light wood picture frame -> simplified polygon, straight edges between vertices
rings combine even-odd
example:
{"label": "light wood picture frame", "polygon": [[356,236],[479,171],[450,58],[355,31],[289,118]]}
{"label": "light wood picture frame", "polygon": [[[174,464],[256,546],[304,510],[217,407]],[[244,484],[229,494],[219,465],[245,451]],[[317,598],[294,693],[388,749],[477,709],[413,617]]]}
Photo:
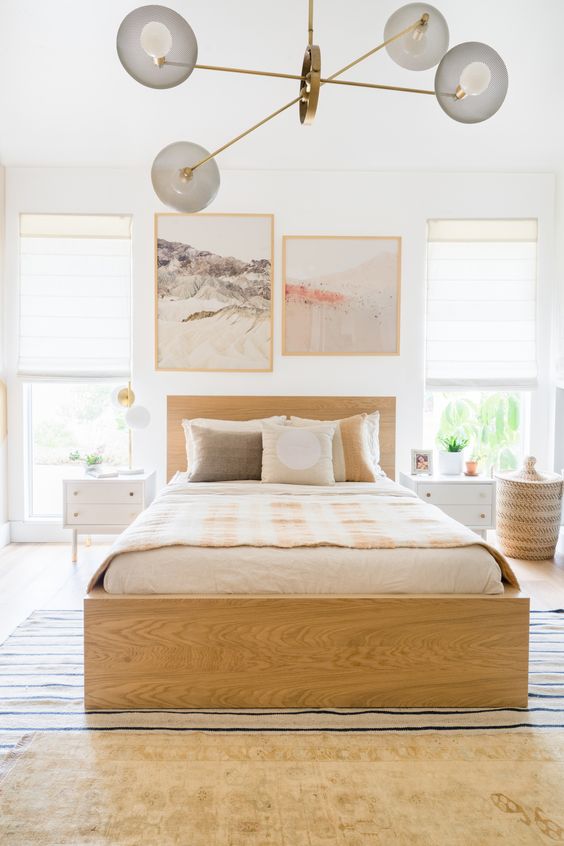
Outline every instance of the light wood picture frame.
{"label": "light wood picture frame", "polygon": [[249,214],[211,213],[202,214],[158,213],[154,215],[155,367],[156,371],[270,372],[273,366],[273,308],[274,214]]}
{"label": "light wood picture frame", "polygon": [[283,302],[282,355],[379,356],[395,356],[400,354],[401,236],[301,236],[288,235],[283,237]]}

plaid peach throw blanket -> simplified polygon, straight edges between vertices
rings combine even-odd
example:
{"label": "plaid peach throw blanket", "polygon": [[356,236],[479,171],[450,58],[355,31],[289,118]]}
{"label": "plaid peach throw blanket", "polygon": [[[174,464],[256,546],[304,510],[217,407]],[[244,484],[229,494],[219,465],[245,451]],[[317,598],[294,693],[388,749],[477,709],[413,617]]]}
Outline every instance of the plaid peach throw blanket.
{"label": "plaid peach throw blanket", "polygon": [[96,584],[113,559],[119,554],[177,545],[199,547],[276,547],[280,548],[329,546],[334,547],[389,549],[400,547],[423,548],[451,548],[481,545],[489,551],[499,565],[506,583],[517,586],[517,581],[505,558],[473,532],[449,517],[436,507],[423,502],[395,485],[392,490],[375,488],[372,492],[346,492],[335,489],[304,493],[256,492],[256,488],[233,493],[228,485],[220,494],[216,485],[203,486],[194,491],[194,485],[171,485],[134,522],[116,541],[90,583],[89,590]]}

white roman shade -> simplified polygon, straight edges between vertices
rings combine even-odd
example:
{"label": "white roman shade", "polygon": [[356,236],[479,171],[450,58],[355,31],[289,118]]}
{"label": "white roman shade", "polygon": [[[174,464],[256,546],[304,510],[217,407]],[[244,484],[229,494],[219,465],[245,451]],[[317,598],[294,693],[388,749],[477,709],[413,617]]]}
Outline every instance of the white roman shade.
{"label": "white roman shade", "polygon": [[131,290],[131,217],[116,215],[81,215],[21,214],[20,219],[20,313],[18,374],[29,377],[94,378],[128,377],[130,373]]}
{"label": "white roman shade", "polygon": [[537,220],[431,220],[428,225],[426,341],[426,383],[429,388],[530,389],[535,387],[537,378],[536,300],[537,256]]}

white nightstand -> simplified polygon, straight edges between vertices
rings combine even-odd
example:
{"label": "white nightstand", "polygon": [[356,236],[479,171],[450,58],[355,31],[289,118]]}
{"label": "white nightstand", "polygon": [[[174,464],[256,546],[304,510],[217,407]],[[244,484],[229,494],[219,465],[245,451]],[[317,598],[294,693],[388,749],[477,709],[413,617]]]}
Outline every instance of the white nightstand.
{"label": "white nightstand", "polygon": [[456,476],[439,476],[411,475],[400,472],[400,484],[412,490],[423,500],[437,506],[447,514],[476,532],[485,539],[487,530],[495,528],[495,480],[484,476],[468,477],[464,475]]}
{"label": "white nightstand", "polygon": [[77,479],[63,479],[63,528],[72,528],[72,561],[77,561],[77,550],[78,534],[119,534],[132,522],[134,518],[150,504],[155,495],[155,472],[130,476],[123,476],[107,479],[95,479],[87,476]]}

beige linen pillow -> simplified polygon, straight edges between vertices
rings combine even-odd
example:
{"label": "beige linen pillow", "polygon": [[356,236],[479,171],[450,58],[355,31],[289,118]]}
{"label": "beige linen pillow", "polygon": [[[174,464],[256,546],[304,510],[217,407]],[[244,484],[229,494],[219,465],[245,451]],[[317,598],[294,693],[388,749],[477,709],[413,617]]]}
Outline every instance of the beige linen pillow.
{"label": "beige linen pillow", "polygon": [[[298,428],[307,428],[329,422],[334,423],[336,427],[333,443],[333,463],[335,479],[338,482],[348,481],[363,482],[374,482],[381,472],[375,456],[379,456],[378,435],[379,427],[379,411],[370,415],[362,414],[335,421],[318,421],[295,417],[290,418],[289,425]],[[375,444],[371,451],[370,446]]]}
{"label": "beige linen pillow", "polygon": [[220,431],[242,432],[251,432],[262,433],[262,423],[266,421],[282,425],[285,424],[286,416],[274,416],[269,418],[248,420],[240,421],[236,420],[214,419],[204,418],[182,419],[182,425],[184,430],[186,442],[187,464],[188,470],[190,470],[191,455],[193,450],[191,427],[194,425]]}
{"label": "beige linen pillow", "polygon": [[191,424],[192,447],[189,480],[193,482],[212,482],[246,480],[260,480],[262,464],[262,432],[228,431],[219,430]]}
{"label": "beige linen pillow", "polygon": [[332,424],[295,428],[264,422],[262,432],[263,447],[262,466],[262,482],[269,483],[316,485],[333,485],[335,481],[333,469],[332,444],[336,426]]}

